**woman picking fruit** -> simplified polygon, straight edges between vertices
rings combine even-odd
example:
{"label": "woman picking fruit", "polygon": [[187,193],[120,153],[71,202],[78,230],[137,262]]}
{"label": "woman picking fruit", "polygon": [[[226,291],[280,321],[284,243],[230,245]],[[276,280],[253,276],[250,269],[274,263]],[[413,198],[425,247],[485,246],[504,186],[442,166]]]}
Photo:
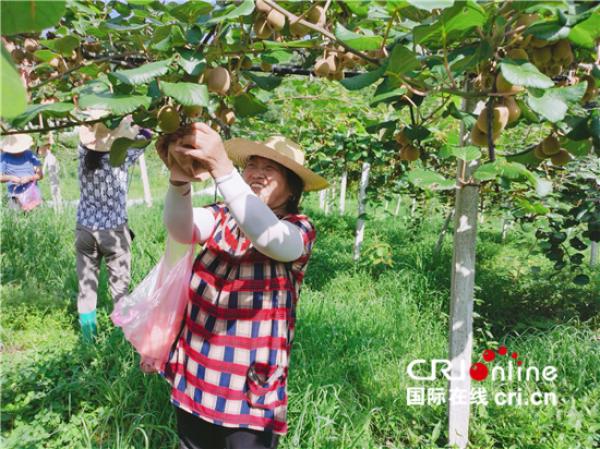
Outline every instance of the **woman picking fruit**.
{"label": "woman picking fruit", "polygon": [[[171,180],[165,203],[164,222],[171,236],[182,243],[194,242],[204,246],[195,261],[190,278],[190,297],[181,332],[162,374],[171,384],[171,401],[175,407],[181,448],[275,448],[279,437],[287,432],[287,382],[290,351],[294,335],[295,311],[301,285],[315,238],[315,229],[308,217],[299,213],[298,206],[302,192],[327,188],[327,181],[304,166],[304,153],[297,144],[281,136],[270,137],[265,143],[233,138],[223,144],[220,135],[204,123],[195,123],[185,130],[159,140],[157,147],[162,159],[169,165],[169,153],[177,153],[206,168],[215,181],[224,201],[202,208],[192,209],[189,182]],[[234,168],[233,161],[244,167],[241,174]],[[149,370],[143,361],[142,370]]]}

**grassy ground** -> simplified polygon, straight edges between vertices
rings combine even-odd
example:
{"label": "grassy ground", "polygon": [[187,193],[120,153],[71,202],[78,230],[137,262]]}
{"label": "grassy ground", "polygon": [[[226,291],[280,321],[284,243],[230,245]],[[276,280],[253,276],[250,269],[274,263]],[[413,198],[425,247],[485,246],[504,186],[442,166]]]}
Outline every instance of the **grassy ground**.
{"label": "grassy ground", "polygon": [[[412,359],[446,358],[448,295],[451,258],[450,238],[436,259],[431,255],[443,217],[430,216],[428,222],[380,215],[368,223],[365,250],[387,242],[393,249],[392,268],[368,264],[356,267],[351,258],[354,218],[321,215],[310,198],[307,210],[318,227],[318,238],[301,297],[290,375],[289,433],[282,441],[281,448],[442,448],[446,439],[446,405],[407,406],[406,388],[421,386],[407,377],[406,366]],[[2,411],[2,448],[175,448],[174,415],[168,403],[168,387],[160,377],[143,375],[137,368],[137,356],[108,318],[112,305],[106,289],[106,273],[103,269],[99,301],[100,339],[93,348],[80,345],[75,303],[77,291],[73,249],[74,209],[58,214],[44,208],[27,215],[4,214],[2,225]],[[553,382],[524,382],[506,387],[557,392],[560,401],[557,406],[502,407],[493,404],[472,406],[471,439],[473,448],[563,449],[590,448],[600,444],[600,356],[598,336],[598,272],[592,273],[593,282],[584,288],[572,285],[567,275],[554,274],[549,264],[537,253],[531,229],[514,230],[504,245],[500,241],[498,221],[492,219],[481,227],[478,253],[475,353],[502,344],[524,356],[528,364],[557,366],[558,378]],[[129,220],[137,236],[133,246],[133,286],[140,281],[161,255],[165,236],[161,221],[161,205],[159,200],[153,208],[131,207]],[[487,380],[483,384],[491,390],[504,388]],[[445,387],[441,379],[431,386]]]}

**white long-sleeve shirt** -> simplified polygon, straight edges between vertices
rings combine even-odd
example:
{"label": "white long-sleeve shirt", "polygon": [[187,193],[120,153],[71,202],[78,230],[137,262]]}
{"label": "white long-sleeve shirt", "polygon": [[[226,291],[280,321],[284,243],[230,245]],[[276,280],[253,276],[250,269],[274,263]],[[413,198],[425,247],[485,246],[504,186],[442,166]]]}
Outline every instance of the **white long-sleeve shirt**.
{"label": "white long-sleeve shirt", "polygon": [[[258,251],[271,258],[283,262],[288,262],[298,259],[302,254],[304,247],[302,236],[297,226],[276,216],[269,207],[258,198],[235,169],[232,173],[215,179],[216,184],[230,212],[240,227],[242,231]],[[187,193],[190,189],[189,184],[174,186],[170,184],[165,201],[164,214],[164,222],[170,235],[177,241],[184,243],[203,243],[210,237],[215,226],[215,219],[211,211],[205,208],[192,208],[191,194]]]}

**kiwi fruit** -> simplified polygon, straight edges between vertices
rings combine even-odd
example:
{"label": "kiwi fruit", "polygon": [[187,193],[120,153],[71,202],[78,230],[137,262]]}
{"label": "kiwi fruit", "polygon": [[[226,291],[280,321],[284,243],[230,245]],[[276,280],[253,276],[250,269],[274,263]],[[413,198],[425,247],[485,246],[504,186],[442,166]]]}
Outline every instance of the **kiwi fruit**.
{"label": "kiwi fruit", "polygon": [[262,61],[260,65],[261,70],[265,72],[271,72],[273,67],[271,63],[264,61]]}
{"label": "kiwi fruit", "polygon": [[318,59],[315,64],[314,69],[315,74],[319,77],[326,77],[330,72],[330,66],[327,60],[325,59]]}
{"label": "kiwi fruit", "polygon": [[308,22],[310,22],[319,26],[323,26],[326,21],[326,15],[323,7],[316,5],[311,8],[306,17]]}
{"label": "kiwi fruit", "polygon": [[566,40],[559,40],[552,48],[552,59],[557,62],[561,64],[567,66],[574,62],[574,57],[572,49],[570,43]]}
{"label": "kiwi fruit", "polygon": [[38,42],[34,39],[30,38],[26,38],[24,41],[23,46],[26,51],[32,53],[38,50],[39,46]]}
{"label": "kiwi fruit", "polygon": [[273,32],[266,19],[260,16],[254,23],[253,28],[256,34],[259,39],[267,39],[271,36]]}
{"label": "kiwi fruit", "polygon": [[395,141],[402,146],[410,145],[411,141],[403,130],[399,130],[394,136]]}
{"label": "kiwi fruit", "polygon": [[308,34],[310,33],[310,29],[304,25],[298,22],[294,22],[289,24],[290,33],[295,37],[303,37]]}
{"label": "kiwi fruit", "polygon": [[256,0],[255,3],[255,8],[256,10],[264,13],[268,13],[272,10],[271,6],[267,5],[263,0]]}
{"label": "kiwi fruit", "polygon": [[234,123],[236,119],[235,112],[230,108],[225,107],[221,107],[216,111],[216,115],[225,125],[230,126]]}
{"label": "kiwi fruit", "polygon": [[537,159],[542,160],[546,159],[548,156],[543,152],[542,147],[542,143],[540,142],[539,144],[535,146],[534,151],[534,155]]}
{"label": "kiwi fruit", "polygon": [[210,69],[206,75],[206,78],[209,91],[214,92],[221,95],[225,95],[229,89],[231,84],[231,77],[229,73],[225,68],[221,67],[217,67],[213,69]]}
{"label": "kiwi fruit", "polygon": [[194,105],[192,106],[183,106],[182,109],[185,114],[188,118],[197,118],[201,116],[203,111],[203,106]]}
{"label": "kiwi fruit", "polygon": [[267,21],[273,30],[279,31],[283,29],[285,25],[286,21],[286,16],[280,12],[274,9],[272,9],[268,14],[266,18]]}
{"label": "kiwi fruit", "polygon": [[552,52],[551,47],[543,47],[541,48],[534,48],[532,51],[532,59],[534,64],[539,67],[543,66],[551,61],[552,57]]}
{"label": "kiwi fruit", "polygon": [[514,48],[507,51],[506,56],[508,58],[516,60],[529,60],[529,57],[526,51],[522,48]]}
{"label": "kiwi fruit", "polygon": [[550,135],[543,140],[541,144],[541,149],[543,153],[547,156],[552,156],[556,154],[561,150],[559,141],[554,135]]}
{"label": "kiwi fruit", "polygon": [[174,133],[179,128],[181,123],[179,115],[177,111],[174,107],[169,105],[165,105],[158,111],[157,118],[160,129],[166,133]]}
{"label": "kiwi fruit", "polygon": [[244,56],[242,59],[241,64],[241,68],[245,70],[251,69],[253,65],[251,58],[247,57],[249,56]]}
{"label": "kiwi fruit", "polygon": [[564,149],[560,149],[557,153],[551,156],[551,161],[553,165],[559,166],[563,166],[567,164],[570,160],[571,158],[569,152]]}
{"label": "kiwi fruit", "polygon": [[[502,131],[506,126],[508,122],[509,115],[509,111],[507,107],[502,105],[497,106],[493,107],[493,116],[492,131],[494,135]],[[488,126],[488,112],[486,107],[480,113],[476,124],[480,131],[487,134]]]}
{"label": "kiwi fruit", "polygon": [[403,160],[411,162],[415,161],[420,158],[420,150],[417,148],[411,145],[407,145],[400,148],[400,159]]}
{"label": "kiwi fruit", "polygon": [[508,123],[511,124],[515,122],[520,118],[521,114],[521,110],[516,101],[513,97],[504,97],[503,103],[508,109]]}

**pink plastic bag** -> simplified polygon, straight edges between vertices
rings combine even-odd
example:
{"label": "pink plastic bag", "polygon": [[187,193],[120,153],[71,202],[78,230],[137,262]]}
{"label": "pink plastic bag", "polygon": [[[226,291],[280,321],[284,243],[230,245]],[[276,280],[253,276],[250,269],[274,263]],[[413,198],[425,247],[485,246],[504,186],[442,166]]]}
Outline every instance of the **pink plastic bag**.
{"label": "pink plastic bag", "polygon": [[27,211],[31,210],[41,204],[42,200],[41,196],[41,192],[36,182],[32,181],[22,193],[16,195],[16,198],[22,210]]}
{"label": "pink plastic bag", "polygon": [[181,328],[181,324],[189,297],[189,286],[194,256],[194,244],[178,244],[169,235],[167,242],[165,254],[157,264],[131,294],[121,299],[115,306],[111,316],[113,323],[122,329],[126,338],[141,356],[144,363],[152,365],[156,370],[162,370],[168,357],[170,349]]}

